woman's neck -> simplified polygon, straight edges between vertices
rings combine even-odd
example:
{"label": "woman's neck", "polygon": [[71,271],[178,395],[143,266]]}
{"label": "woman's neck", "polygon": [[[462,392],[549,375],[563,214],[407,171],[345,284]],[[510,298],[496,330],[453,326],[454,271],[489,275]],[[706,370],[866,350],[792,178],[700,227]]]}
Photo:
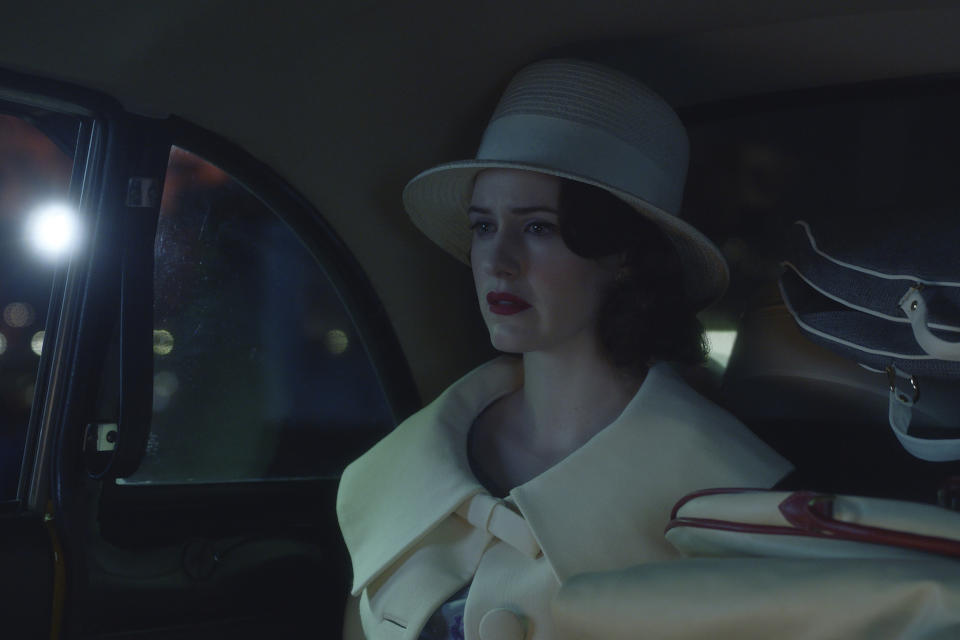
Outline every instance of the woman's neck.
{"label": "woman's neck", "polygon": [[522,419],[522,436],[526,445],[539,454],[556,462],[584,444],[597,433],[617,418],[636,393],[642,381],[619,370],[602,355],[595,339],[578,343],[568,343],[563,350],[530,352],[523,355],[524,383],[514,399],[517,412]]}

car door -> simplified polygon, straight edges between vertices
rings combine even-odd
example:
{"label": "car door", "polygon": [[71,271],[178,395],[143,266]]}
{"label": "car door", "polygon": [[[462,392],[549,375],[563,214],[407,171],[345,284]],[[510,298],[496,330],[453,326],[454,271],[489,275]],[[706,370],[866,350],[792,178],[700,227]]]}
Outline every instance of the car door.
{"label": "car door", "polygon": [[387,320],[362,271],[320,215],[266,167],[236,147],[178,118],[152,119],[130,114],[102,95],[10,76],[19,102],[72,121],[75,162],[64,188],[82,239],[55,271],[29,417],[23,430],[25,468],[2,524],[11,568],[0,581],[15,596],[17,637],[204,638],[339,633],[349,570],[333,512],[337,481],[343,466],[419,405],[409,371]]}

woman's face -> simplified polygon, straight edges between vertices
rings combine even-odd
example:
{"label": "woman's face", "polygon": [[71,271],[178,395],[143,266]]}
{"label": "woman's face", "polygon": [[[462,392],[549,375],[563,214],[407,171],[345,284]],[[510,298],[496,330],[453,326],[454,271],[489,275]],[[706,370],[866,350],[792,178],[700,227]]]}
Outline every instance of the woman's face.
{"label": "woman's face", "polygon": [[558,225],[560,178],[530,171],[496,169],[481,172],[476,179],[468,215],[473,234],[471,261],[480,307],[494,347],[499,350],[514,353],[557,350],[578,341],[594,341],[597,315],[603,292],[613,279],[613,269],[574,254],[563,242]]}

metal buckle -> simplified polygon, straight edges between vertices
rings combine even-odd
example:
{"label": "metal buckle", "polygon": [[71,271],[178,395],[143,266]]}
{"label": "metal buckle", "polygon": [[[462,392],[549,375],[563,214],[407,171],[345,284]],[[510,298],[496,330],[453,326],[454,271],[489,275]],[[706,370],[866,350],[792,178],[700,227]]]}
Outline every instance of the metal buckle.
{"label": "metal buckle", "polygon": [[912,399],[903,391],[897,389],[897,379],[898,377],[896,368],[892,365],[887,365],[886,370],[890,392],[894,393],[901,402],[907,403],[911,402],[916,403],[920,397],[919,383],[916,376],[910,375],[909,380],[912,390]]}

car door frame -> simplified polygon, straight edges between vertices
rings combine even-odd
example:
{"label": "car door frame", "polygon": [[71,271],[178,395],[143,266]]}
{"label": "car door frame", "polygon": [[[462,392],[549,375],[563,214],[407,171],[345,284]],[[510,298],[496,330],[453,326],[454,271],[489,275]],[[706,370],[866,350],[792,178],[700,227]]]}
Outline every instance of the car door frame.
{"label": "car door frame", "polygon": [[[299,194],[264,164],[217,135],[178,118],[153,119],[128,113],[114,100],[83,88],[0,71],[0,94],[83,114],[82,138],[86,145],[82,160],[75,163],[73,196],[92,227],[87,252],[59,277],[65,295],[56,309],[56,337],[43,361],[31,433],[28,471],[22,478],[20,513],[15,514],[25,529],[1,526],[11,549],[30,551],[36,575],[47,576],[31,598],[37,606],[21,608],[30,620],[45,619],[31,631],[33,635],[49,627],[53,637],[88,637],[90,619],[103,613],[104,592],[92,569],[106,561],[125,561],[137,555],[102,538],[98,519],[105,494],[118,508],[161,517],[180,514],[184,504],[193,509],[212,504],[294,522],[310,500],[316,502],[313,532],[323,532],[311,545],[325,549],[330,585],[322,594],[339,600],[328,606],[327,622],[338,627],[349,569],[333,512],[338,476],[268,485],[191,487],[187,493],[169,488],[121,487],[109,482],[117,473],[108,469],[94,478],[82,456],[86,427],[94,421],[93,404],[104,376],[113,324],[103,318],[117,317],[121,327],[121,404],[136,396],[129,416],[118,416],[120,443],[128,442],[128,466],[142,451],[150,416],[143,413],[151,398],[152,327],[146,310],[152,312],[152,288],[144,285],[152,274],[152,251],[159,201],[145,214],[134,218],[126,201],[132,179],[148,175],[160,190],[170,145],[180,143],[222,167],[282,217],[324,267],[352,315],[380,379],[396,424],[421,406],[412,375],[384,308],[359,264],[323,217]],[[199,616],[184,632],[235,634],[240,627],[207,626],[217,621]],[[107,609],[123,603],[106,602]]]}

